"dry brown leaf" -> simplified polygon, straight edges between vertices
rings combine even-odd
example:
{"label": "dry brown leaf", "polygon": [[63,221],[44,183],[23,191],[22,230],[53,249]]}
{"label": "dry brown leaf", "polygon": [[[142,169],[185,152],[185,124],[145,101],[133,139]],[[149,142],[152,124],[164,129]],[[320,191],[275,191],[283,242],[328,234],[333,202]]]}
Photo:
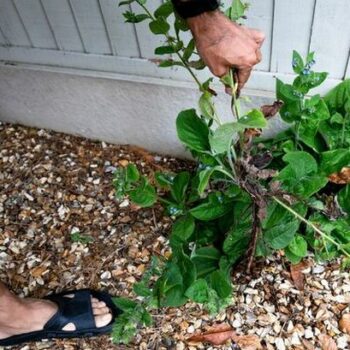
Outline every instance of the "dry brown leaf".
{"label": "dry brown leaf", "polygon": [[131,221],[131,219],[129,215],[125,215],[127,216],[121,217],[118,221],[121,223],[127,223]]}
{"label": "dry brown leaf", "polygon": [[332,339],[329,335],[323,334],[322,333],[319,337],[319,339],[320,345],[322,350],[338,350],[336,343],[333,338]]}
{"label": "dry brown leaf", "polygon": [[283,104],[284,103],[280,101],[276,101],[271,105],[265,105],[261,107],[261,111],[267,119],[272,117],[278,113]]}
{"label": "dry brown leaf", "polygon": [[41,277],[43,274],[47,269],[45,266],[40,266],[33,268],[30,272],[31,275],[36,278],[39,277]]}
{"label": "dry brown leaf", "polygon": [[257,137],[261,135],[262,134],[262,130],[260,129],[253,128],[249,128],[244,131],[244,135],[246,139],[253,137]]}
{"label": "dry brown leaf", "polygon": [[344,314],[340,320],[339,323],[339,327],[342,332],[350,334],[350,314]]}
{"label": "dry brown leaf", "polygon": [[129,161],[125,159],[120,159],[118,163],[123,167],[127,167],[127,166],[129,163]]}
{"label": "dry brown leaf", "polygon": [[302,343],[304,347],[305,350],[315,350],[315,348],[313,344],[309,341],[305,339],[302,339]]}
{"label": "dry brown leaf", "polygon": [[259,350],[263,349],[260,341],[259,337],[255,335],[245,335],[243,336],[236,336],[232,337],[232,340],[238,344],[241,350]]}
{"label": "dry brown leaf", "polygon": [[307,262],[305,261],[301,261],[301,262],[295,265],[291,265],[290,269],[291,275],[291,277],[295,285],[299,290],[303,290],[304,288],[304,275],[302,271],[306,269],[309,266]]}
{"label": "dry brown leaf", "polygon": [[340,172],[329,175],[329,181],[336,184],[349,184],[350,182],[350,167],[343,167]]}
{"label": "dry brown leaf", "polygon": [[192,342],[206,342],[210,343],[214,345],[221,345],[225,344],[228,340],[233,339],[233,337],[237,337],[233,329],[229,325],[225,324],[224,325],[220,325],[214,326],[208,329],[206,332],[202,333],[196,334],[187,339],[187,341]]}

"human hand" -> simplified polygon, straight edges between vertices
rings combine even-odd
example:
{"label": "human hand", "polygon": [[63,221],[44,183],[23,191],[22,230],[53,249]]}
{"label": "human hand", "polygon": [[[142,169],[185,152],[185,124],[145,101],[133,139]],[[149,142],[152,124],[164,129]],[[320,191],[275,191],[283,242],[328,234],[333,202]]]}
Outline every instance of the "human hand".
{"label": "human hand", "polygon": [[227,74],[231,68],[235,68],[238,81],[238,91],[240,91],[249,78],[252,70],[255,65],[261,61],[262,57],[260,49],[266,36],[260,31],[239,25],[231,21],[223,14],[219,11],[213,11],[211,12],[206,12],[195,17],[188,18],[187,21],[194,37],[198,53],[214,75],[221,77]]}

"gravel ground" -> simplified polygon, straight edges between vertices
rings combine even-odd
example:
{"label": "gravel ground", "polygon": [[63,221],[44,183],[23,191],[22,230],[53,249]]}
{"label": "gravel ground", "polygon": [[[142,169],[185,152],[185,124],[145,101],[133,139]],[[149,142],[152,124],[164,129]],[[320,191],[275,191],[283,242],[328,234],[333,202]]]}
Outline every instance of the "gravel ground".
{"label": "gravel ground", "polygon": [[[130,296],[132,284],[142,276],[153,254],[167,254],[166,236],[171,223],[170,219],[163,217],[161,207],[142,210],[125,201],[116,203],[112,185],[113,169],[118,166],[124,166],[129,162],[135,162],[142,171],[149,174],[156,168],[178,170],[192,165],[187,162],[168,157],[152,155],[140,148],[105,144],[49,131],[0,123],[0,280],[9,285],[13,291],[22,296],[42,297],[49,292],[88,287],[107,290],[112,294],[120,296]],[[257,262],[253,276],[246,276],[239,267],[233,276],[236,292],[231,306],[215,318],[210,318],[198,305],[188,304],[182,308],[160,310],[155,316],[155,327],[141,331],[130,346],[114,346],[107,335],[98,339],[54,341],[12,347],[13,350],[55,349],[116,349],[120,350],[127,349],[238,349],[235,344],[214,347],[209,345],[190,343],[185,339],[215,324],[228,324],[240,335],[256,335],[260,338],[263,349],[321,350],[349,349],[350,321],[348,317],[350,297],[350,281],[348,273],[340,270],[338,261],[327,265],[317,265],[310,257],[305,263],[302,274],[304,278],[304,291],[296,288],[288,265],[284,264],[282,257],[278,255],[269,260]],[[254,350],[260,347],[240,344],[242,350]],[[87,240],[85,244],[73,241],[79,235]]]}

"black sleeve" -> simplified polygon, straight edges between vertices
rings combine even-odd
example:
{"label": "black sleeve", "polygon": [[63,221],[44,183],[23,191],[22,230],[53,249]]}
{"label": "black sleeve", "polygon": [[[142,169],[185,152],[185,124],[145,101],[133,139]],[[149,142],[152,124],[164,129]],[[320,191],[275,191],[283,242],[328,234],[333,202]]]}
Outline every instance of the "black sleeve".
{"label": "black sleeve", "polygon": [[175,9],[178,14],[183,18],[187,18],[196,16],[204,12],[216,10],[219,6],[219,1],[217,0],[172,0]]}

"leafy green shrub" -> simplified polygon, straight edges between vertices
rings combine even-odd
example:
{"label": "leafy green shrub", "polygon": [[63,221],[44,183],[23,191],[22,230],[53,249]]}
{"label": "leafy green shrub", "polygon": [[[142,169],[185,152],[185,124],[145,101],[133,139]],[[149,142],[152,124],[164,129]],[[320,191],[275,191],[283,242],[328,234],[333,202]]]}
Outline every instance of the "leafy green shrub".
{"label": "leafy green shrub", "polygon": [[[337,177],[337,173],[350,164],[350,81],[344,81],[324,97],[310,94],[310,90],[322,84],[328,73],[313,72],[314,56],[311,52],[304,61],[297,52],[293,52],[293,69],[297,76],[291,85],[277,79],[276,94],[278,101],[274,105],[242,112],[236,94],[237,88],[232,71],[220,81],[231,88],[233,122],[222,123],[213,103],[216,94],[211,87],[213,78],[201,83],[192,70],[204,68],[203,62],[198,58],[193,40],[186,43],[181,39],[181,33],[188,30],[184,22],[175,15],[173,27],[168,22],[173,14],[171,1],[164,2],[153,14],[148,11],[145,0],[128,0],[121,4],[135,3],[141,7],[142,13],[125,12],[126,21],[136,23],[149,19],[149,28],[155,35],[165,35],[165,44],[155,50],[156,54],[171,54],[177,59],[167,58],[160,63],[159,67],[182,66],[193,76],[201,93],[198,109],[185,110],[179,113],[176,123],[178,137],[198,163],[195,171],[184,171],[177,174],[156,172],[154,184],[141,174],[133,163],[116,171],[114,182],[118,199],[127,196],[140,207],[149,207],[159,201],[174,220],[169,240],[172,251],[171,257],[163,260],[154,259],[150,271],[133,288],[140,302],[118,298],[115,303],[126,313],[116,321],[114,336],[116,342],[129,342],[139,324],[148,325],[152,322],[147,310],[160,307],[178,307],[190,300],[203,304],[211,314],[230,304],[232,293],[230,274],[235,263],[246,259],[248,272],[252,267],[255,257],[264,257],[282,249],[290,263],[297,263],[311,251],[321,260],[344,256],[346,264],[350,256],[350,184],[337,185],[329,181],[329,175]],[[272,139],[263,139],[259,134],[267,124],[267,118],[277,113],[279,108],[282,119],[290,125],[288,129]],[[234,0],[231,7],[225,12],[231,19],[237,21],[243,16],[246,6],[238,0]]]}

